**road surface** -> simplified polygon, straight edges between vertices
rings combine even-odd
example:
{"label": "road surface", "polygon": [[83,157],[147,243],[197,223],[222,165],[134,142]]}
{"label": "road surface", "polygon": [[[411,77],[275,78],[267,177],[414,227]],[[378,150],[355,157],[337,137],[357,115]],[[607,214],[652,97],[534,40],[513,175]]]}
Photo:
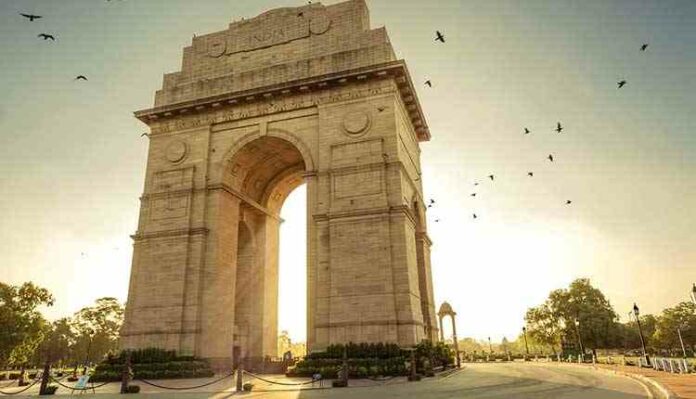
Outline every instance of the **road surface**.
{"label": "road surface", "polygon": [[[195,392],[187,391],[167,391],[146,386],[142,382],[134,381],[143,388],[142,394],[128,395],[128,398],[164,398],[191,399],[198,398],[221,399],[225,398],[318,399],[328,398],[335,399],[383,399],[416,399],[483,398],[562,399],[587,399],[591,398],[614,399],[649,398],[647,387],[634,379],[575,365],[513,362],[509,363],[488,363],[466,364],[463,369],[444,377],[427,378],[419,382],[408,383],[402,377],[384,382],[376,382],[368,380],[351,380],[349,388],[306,389],[298,390],[291,387],[271,386],[255,381],[254,392],[234,396],[234,380],[230,378],[212,386]],[[114,383],[97,390],[97,399],[125,398],[118,394],[118,384]],[[172,380],[157,382],[167,386],[190,386],[210,380]],[[67,390],[60,388],[56,395],[70,394]],[[36,386],[30,392],[34,398]]]}

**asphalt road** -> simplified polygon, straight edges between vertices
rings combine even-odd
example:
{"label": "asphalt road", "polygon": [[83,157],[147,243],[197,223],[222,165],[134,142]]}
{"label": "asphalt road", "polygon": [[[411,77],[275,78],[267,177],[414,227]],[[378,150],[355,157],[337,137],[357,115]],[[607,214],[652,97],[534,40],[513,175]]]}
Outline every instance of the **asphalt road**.
{"label": "asphalt road", "polygon": [[443,379],[429,379],[415,383],[397,383],[374,387],[366,387],[296,392],[252,393],[246,397],[281,399],[346,398],[434,398],[515,398],[554,399],[595,398],[610,399],[647,398],[648,394],[642,384],[630,378],[618,376],[570,365],[556,365],[513,363],[482,364],[468,364],[464,370]]}
{"label": "asphalt road", "polygon": [[[264,388],[282,389],[286,387],[255,384],[254,392],[235,395],[233,391],[234,380],[229,379],[208,388],[207,392],[171,391],[143,387],[145,392],[135,395],[128,395],[128,398],[175,398],[179,399],[208,398],[213,399],[240,398],[299,399],[345,398],[374,399],[430,398],[434,399],[465,398],[582,399],[593,398],[610,399],[649,398],[645,385],[630,378],[573,365],[516,362],[512,363],[489,363],[467,364],[463,369],[445,377],[428,378],[418,382],[408,383],[401,378],[378,384],[369,380],[352,380],[349,388],[298,390],[294,389],[260,392]],[[118,393],[118,384],[114,383],[98,390],[95,396],[99,399],[124,398]],[[193,380],[167,381],[167,385],[192,386]],[[59,389],[57,395],[70,394],[64,389]],[[30,392],[34,398],[37,392]]]}

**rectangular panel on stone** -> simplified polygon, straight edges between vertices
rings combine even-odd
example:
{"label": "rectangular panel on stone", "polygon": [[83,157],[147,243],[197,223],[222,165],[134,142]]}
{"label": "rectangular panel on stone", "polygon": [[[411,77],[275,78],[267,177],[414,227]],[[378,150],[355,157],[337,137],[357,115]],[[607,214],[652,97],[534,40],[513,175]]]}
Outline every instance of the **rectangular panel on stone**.
{"label": "rectangular panel on stone", "polygon": [[155,220],[170,219],[184,217],[188,215],[190,193],[181,193],[179,194],[167,194],[164,196],[159,196],[152,199],[151,213],[151,220]]}
{"label": "rectangular panel on stone", "polygon": [[383,172],[380,168],[379,170],[357,171],[358,172],[338,173],[334,174],[332,180],[333,184],[332,191],[334,199],[340,199],[380,194],[383,192]]}
{"label": "rectangular panel on stone", "polygon": [[381,161],[384,152],[382,138],[348,143],[338,144],[331,146],[331,167],[334,168]]}
{"label": "rectangular panel on stone", "polygon": [[193,182],[194,168],[192,167],[154,172],[153,182],[150,188],[150,192],[164,192],[188,189],[193,188]]}

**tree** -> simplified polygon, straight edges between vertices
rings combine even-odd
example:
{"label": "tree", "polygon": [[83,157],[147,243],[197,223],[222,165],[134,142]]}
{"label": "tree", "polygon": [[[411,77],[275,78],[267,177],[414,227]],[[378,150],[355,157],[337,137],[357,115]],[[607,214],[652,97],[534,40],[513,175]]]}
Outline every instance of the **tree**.
{"label": "tree", "polygon": [[551,293],[548,301],[553,313],[561,318],[565,323],[564,336],[570,342],[578,341],[578,334],[585,348],[591,348],[594,353],[597,348],[605,348],[613,346],[612,338],[616,335],[617,316],[609,302],[601,291],[591,285],[590,279],[577,279],[570,284],[569,288],[556,290]]}
{"label": "tree", "polygon": [[75,334],[72,328],[72,322],[70,318],[62,318],[53,322],[46,328],[45,337],[37,352],[38,358],[35,363],[40,363],[47,360],[52,363],[66,363],[70,357],[72,348],[76,340]]}
{"label": "tree", "polygon": [[124,308],[115,297],[105,297],[96,300],[95,306],[86,307],[77,312],[73,318],[72,325],[76,338],[74,347],[77,360],[84,360],[88,362],[98,362],[108,353],[117,349],[119,332],[123,319]]}
{"label": "tree", "polygon": [[554,354],[558,353],[556,349],[560,347],[561,336],[563,330],[562,321],[559,315],[555,313],[548,299],[546,302],[536,307],[528,309],[525,318],[527,329],[528,337],[543,346],[549,347]]}
{"label": "tree", "polygon": [[4,366],[9,363],[23,366],[31,357],[43,338],[46,325],[45,321],[37,308],[42,305],[51,306],[55,300],[48,290],[37,286],[28,281],[20,286],[16,286],[0,283],[0,366]]}
{"label": "tree", "polygon": [[686,348],[689,349],[696,343],[696,304],[689,302],[682,302],[674,307],[665,309],[657,320],[653,337],[655,341],[655,346],[674,352],[675,348],[680,354],[681,348],[677,329],[681,330],[681,334]]}

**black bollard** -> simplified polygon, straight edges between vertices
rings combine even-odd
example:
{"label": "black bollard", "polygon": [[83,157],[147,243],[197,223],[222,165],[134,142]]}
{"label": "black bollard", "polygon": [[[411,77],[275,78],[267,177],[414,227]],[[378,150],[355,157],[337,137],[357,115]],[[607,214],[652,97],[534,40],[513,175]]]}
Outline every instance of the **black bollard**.
{"label": "black bollard", "polygon": [[130,351],[126,351],[126,357],[122,371],[122,375],[120,393],[123,394],[128,394],[128,388],[130,381],[133,376],[131,366],[130,355]]}
{"label": "black bollard", "polygon": [[39,395],[48,395],[47,389],[49,381],[50,373],[50,361],[47,360],[44,365],[43,371],[40,388]]}

